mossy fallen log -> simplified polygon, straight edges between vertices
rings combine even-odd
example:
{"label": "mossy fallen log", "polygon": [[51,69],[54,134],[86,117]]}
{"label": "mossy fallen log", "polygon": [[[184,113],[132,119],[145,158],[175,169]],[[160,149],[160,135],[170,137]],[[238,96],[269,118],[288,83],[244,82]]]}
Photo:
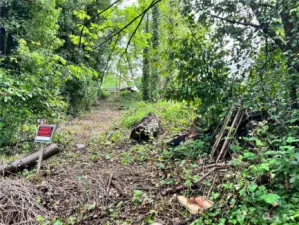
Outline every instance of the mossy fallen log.
{"label": "mossy fallen log", "polygon": [[146,141],[148,141],[154,138],[155,137],[157,137],[161,128],[160,125],[160,121],[157,116],[153,113],[149,113],[148,116],[144,117],[132,130],[130,137],[130,139],[135,140],[139,142]]}

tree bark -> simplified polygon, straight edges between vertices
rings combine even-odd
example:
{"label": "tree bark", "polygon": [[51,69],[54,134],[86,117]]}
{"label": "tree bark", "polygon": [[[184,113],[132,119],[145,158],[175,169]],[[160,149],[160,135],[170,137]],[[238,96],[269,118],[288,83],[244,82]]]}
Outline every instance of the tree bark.
{"label": "tree bark", "polygon": [[[283,4],[283,9],[280,15],[280,16],[282,20],[285,33],[287,42],[285,50],[286,53],[288,53],[288,72],[291,77],[290,78],[290,95],[291,105],[292,109],[297,109],[298,107],[297,96],[297,87],[298,87],[296,75],[297,74],[299,73],[299,64],[297,61],[294,65],[292,60],[296,60],[298,52],[299,52],[299,41],[297,37],[292,33],[294,33],[294,29],[296,29],[293,22],[292,21],[296,19],[290,15],[290,4],[282,3]],[[299,29],[297,29],[298,33]]]}
{"label": "tree bark", "polygon": [[[40,152],[38,151],[22,158],[14,161],[8,164],[0,166],[0,175],[5,176],[10,175],[8,174],[16,173],[25,169],[28,168],[28,169],[33,167],[36,165],[39,158]],[[45,160],[59,153],[59,149],[57,144],[52,144],[46,148],[43,155],[43,160]]]}
{"label": "tree bark", "polygon": [[157,136],[160,130],[160,121],[156,115],[152,113],[151,112],[148,116],[143,118],[138,125],[134,127],[131,133],[130,138],[130,139],[135,140],[139,142],[144,141],[148,141],[153,138]]}
{"label": "tree bark", "polygon": [[[145,47],[143,53],[143,68],[142,85],[142,92],[143,100],[145,101],[149,101],[150,99],[150,73],[149,56],[149,48],[147,47]],[[149,18],[148,14],[146,18],[145,31],[147,33],[149,33]],[[148,42],[150,41],[148,40],[147,40]]]}

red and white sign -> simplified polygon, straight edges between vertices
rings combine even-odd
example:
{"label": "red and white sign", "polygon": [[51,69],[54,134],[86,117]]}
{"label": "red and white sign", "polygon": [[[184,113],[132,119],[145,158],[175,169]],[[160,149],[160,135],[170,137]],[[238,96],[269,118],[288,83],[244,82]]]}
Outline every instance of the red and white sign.
{"label": "red and white sign", "polygon": [[38,130],[36,134],[35,141],[35,142],[50,143],[52,140],[53,135],[56,128],[56,126],[55,125],[51,125],[43,124],[38,126]]}

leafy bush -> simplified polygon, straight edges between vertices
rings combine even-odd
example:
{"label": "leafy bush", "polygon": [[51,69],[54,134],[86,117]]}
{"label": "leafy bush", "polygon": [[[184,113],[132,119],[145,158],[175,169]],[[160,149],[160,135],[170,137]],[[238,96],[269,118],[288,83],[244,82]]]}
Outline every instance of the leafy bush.
{"label": "leafy bush", "polygon": [[130,107],[131,107],[137,103],[135,102],[138,102],[142,100],[142,96],[141,93],[137,92],[133,92],[129,91],[125,90],[127,91],[121,91],[120,94],[120,102],[125,106],[129,108]]}
{"label": "leafy bush", "polygon": [[132,126],[150,113],[156,113],[161,121],[162,125],[165,129],[171,127],[171,132],[176,133],[185,128],[190,127],[195,116],[194,109],[190,108],[184,103],[175,103],[162,101],[157,103],[150,103],[140,102],[127,112],[123,118],[121,122],[122,125],[128,128]]}
{"label": "leafy bush", "polygon": [[227,181],[219,185],[218,189],[223,194],[217,193],[213,194],[215,202],[218,203],[214,210],[207,213],[192,224],[284,224],[298,224],[299,220],[299,211],[298,207],[299,203],[299,150],[298,146],[299,140],[296,134],[298,131],[298,127],[294,127],[288,130],[287,133],[277,133],[282,130],[279,125],[271,126],[266,123],[260,123],[259,127],[255,131],[254,136],[243,138],[243,144],[235,144],[231,149],[234,155],[232,165],[235,169],[233,174],[228,175],[232,178],[227,177]]}
{"label": "leafy bush", "polygon": [[70,79],[67,81],[63,90],[64,95],[68,100],[69,104],[68,113],[75,116],[82,112],[90,110],[91,106],[96,103],[97,95],[97,83],[93,78],[98,75],[96,72],[84,66],[74,66],[69,66],[70,74]]}
{"label": "leafy bush", "polygon": [[179,159],[197,159],[204,156],[204,154],[207,154],[207,150],[211,148],[210,143],[211,143],[209,139],[210,138],[203,138],[198,140],[190,142],[187,142],[181,146],[179,146],[171,150],[172,154],[172,158]]}
{"label": "leafy bush", "polygon": [[99,89],[97,93],[98,98],[101,99],[105,100],[106,99],[110,96],[109,92],[106,91],[102,89]]}
{"label": "leafy bush", "polygon": [[0,125],[0,147],[8,145],[10,143],[15,143],[21,140],[32,138],[36,130],[36,122],[37,118],[45,118],[51,122],[57,122],[58,115],[60,115],[64,113],[67,106],[60,94],[60,89],[63,84],[61,81],[63,79],[61,71],[65,62],[61,57],[53,54],[47,54],[42,51],[30,51],[25,41],[21,40],[20,43],[20,47],[18,51],[20,60],[18,63],[23,69],[18,73],[14,73],[8,70],[0,70]]}

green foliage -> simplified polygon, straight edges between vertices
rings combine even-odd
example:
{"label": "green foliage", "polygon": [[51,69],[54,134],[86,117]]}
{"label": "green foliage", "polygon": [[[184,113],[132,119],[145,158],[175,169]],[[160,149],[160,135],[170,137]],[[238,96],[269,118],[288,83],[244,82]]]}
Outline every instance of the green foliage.
{"label": "green foliage", "polygon": [[141,190],[134,190],[133,198],[133,202],[138,203],[136,204],[141,204],[142,202],[142,198],[144,194]]}
{"label": "green foliage", "polygon": [[125,91],[121,91],[120,94],[120,99],[121,105],[122,103],[125,107],[129,108],[134,107],[134,105],[138,102],[142,100],[142,98],[141,93],[137,92]]}
{"label": "green foliage", "polygon": [[[298,166],[299,160],[299,156],[298,139],[293,135],[299,131],[290,130],[286,133],[277,133],[279,129],[279,125],[268,125],[261,122],[255,132],[255,136],[242,138],[247,142],[251,142],[249,146],[241,143],[230,147],[234,153],[234,157],[232,161],[232,166],[236,168],[234,172],[237,179],[230,179],[228,183],[219,186],[218,189],[225,189],[225,194],[223,193],[216,198],[217,205],[213,211],[209,212],[192,224],[223,224],[227,223],[234,224],[294,224],[298,223],[299,184],[298,179],[299,170]],[[219,209],[226,215],[224,218]],[[222,205],[224,200],[227,206]]]}
{"label": "green foliage", "polygon": [[[0,111],[0,128],[0,147],[28,139],[32,139],[36,129],[36,118],[45,118],[51,123],[57,123],[67,112],[74,115],[90,109],[91,105],[95,103],[97,96],[99,74],[105,47],[94,51],[90,49],[98,39],[94,35],[99,32],[86,27],[84,31],[84,46],[86,51],[77,47],[78,43],[74,43],[78,33],[77,26],[83,20],[90,18],[99,9],[108,5],[110,1],[102,1],[98,3],[86,0],[72,4],[73,0],[65,1],[57,1],[53,0],[45,1],[40,0],[31,2],[25,1],[8,0],[0,3],[0,19],[1,23],[0,44],[1,57],[0,62],[0,100],[1,104]],[[61,40],[55,35],[62,34]],[[102,20],[93,22],[102,23]],[[70,39],[66,38],[69,33]]]}
{"label": "green foliage", "polygon": [[188,142],[171,150],[170,150],[172,154],[171,153],[171,158],[180,159],[192,159],[194,160],[200,158],[198,157],[203,157],[208,153],[211,148],[211,144],[210,146],[211,141],[210,138],[206,138],[202,137],[200,140],[192,141],[193,142]]}
{"label": "green foliage", "polygon": [[150,103],[140,102],[126,114],[121,122],[122,125],[129,128],[146,116],[151,112],[156,113],[158,117],[161,121],[163,127],[170,130],[174,133],[178,132],[186,127],[190,127],[195,116],[194,108],[188,107],[186,103],[173,103],[165,101],[155,103]]}
{"label": "green foliage", "polygon": [[[36,123],[37,118],[47,118],[50,122],[52,118],[56,118],[65,111],[66,104],[60,94],[61,80],[63,80],[62,72],[64,60],[57,55],[50,54],[50,55],[42,51],[30,51],[25,41],[20,40],[21,45],[18,52],[20,60],[18,63],[22,68],[19,75],[7,70],[0,69],[0,75],[1,79],[0,84],[0,98],[1,106],[0,110],[1,116],[1,126],[4,128],[0,130],[1,136],[0,146],[4,146],[11,142],[15,142],[31,136],[35,133]],[[45,68],[43,70],[39,69],[41,67]]]}
{"label": "green foliage", "polygon": [[193,39],[186,38],[177,42],[181,46],[175,53],[178,74],[172,76],[167,85],[165,94],[167,98],[181,101],[184,100],[198,106],[200,104],[199,111],[211,116],[214,121],[218,119],[218,116],[221,112],[221,110],[227,103],[231,94],[231,87],[228,78],[228,70],[221,58],[225,55],[219,54],[214,54],[216,50],[206,36],[206,28],[201,28],[198,32],[198,36]]}
{"label": "green foliage", "polygon": [[69,104],[70,102],[68,112],[72,115],[77,115],[81,112],[90,110],[92,105],[95,104],[97,97],[97,83],[94,78],[98,75],[96,72],[85,67],[69,66],[71,74],[71,78],[66,82],[63,92],[68,100]]}
{"label": "green foliage", "polygon": [[97,93],[97,96],[101,99],[105,100],[106,99],[110,96],[109,92],[106,91],[102,89],[99,89]]}

